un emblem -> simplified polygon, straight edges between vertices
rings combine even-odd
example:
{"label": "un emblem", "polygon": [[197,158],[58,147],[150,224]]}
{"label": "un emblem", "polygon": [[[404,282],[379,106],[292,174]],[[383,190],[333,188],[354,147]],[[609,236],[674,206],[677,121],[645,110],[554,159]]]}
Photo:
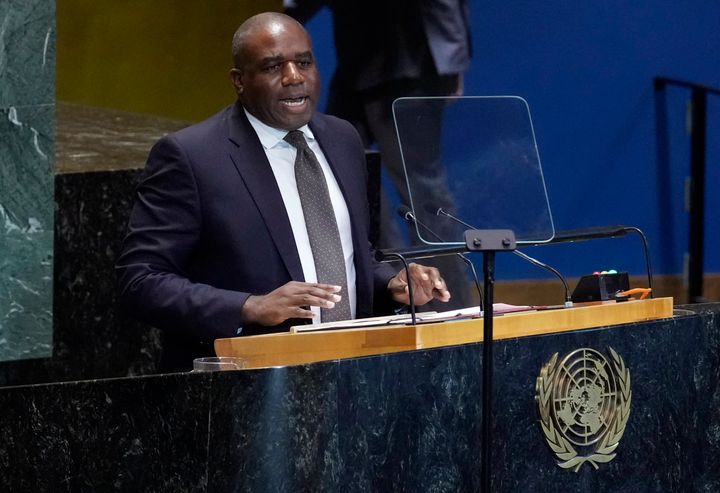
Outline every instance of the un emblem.
{"label": "un emblem", "polygon": [[536,383],[536,400],[538,404],[541,428],[547,442],[557,458],[559,467],[568,469],[573,468],[576,473],[584,463],[588,462],[597,469],[599,463],[607,463],[616,456],[615,451],[624,432],[629,418],[632,394],[630,386],[630,374],[622,359],[612,348],[608,347],[610,361],[600,352],[587,348],[578,349],[568,354],[560,361],[556,352],[542,369]]}

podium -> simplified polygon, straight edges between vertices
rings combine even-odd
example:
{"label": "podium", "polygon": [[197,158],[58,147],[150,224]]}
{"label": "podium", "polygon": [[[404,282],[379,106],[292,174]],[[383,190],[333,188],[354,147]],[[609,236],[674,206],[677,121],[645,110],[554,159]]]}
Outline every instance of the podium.
{"label": "podium", "polygon": [[[719,365],[716,352],[720,347],[720,318],[700,320],[692,316],[673,317],[672,299],[645,300],[503,315],[496,318],[493,435],[492,491],[680,491],[686,488],[697,491],[720,483],[720,448],[711,428],[720,424],[716,403],[720,402]],[[482,360],[482,320],[465,320],[456,322],[409,326],[279,334],[221,340],[216,343],[217,354],[244,357],[252,369],[238,372],[247,388],[217,402],[226,417],[252,411],[231,429],[233,438],[252,445],[251,453],[235,455],[233,466],[253,477],[243,479],[243,486],[254,487],[267,480],[301,489],[348,484],[351,491],[480,491]],[[630,416],[615,459],[596,470],[588,464],[576,472],[558,467],[557,458],[542,436],[535,386],[542,368],[554,353],[565,354],[584,347],[605,351],[609,346],[622,357],[632,378],[632,400]],[[254,473],[267,460],[283,471],[279,474],[265,474],[263,481]]]}
{"label": "podium", "polygon": [[[241,358],[246,361],[248,369],[302,364],[348,358],[482,342],[483,338],[483,318],[412,325],[397,325],[287,333],[219,339],[214,342],[217,356],[229,356]],[[639,301],[615,302],[585,305],[561,309],[545,309],[508,313],[495,317],[495,340],[584,329],[672,317],[673,298],[659,298]]]}
{"label": "podium", "polygon": [[[481,321],[471,320],[454,323],[392,328],[395,339],[378,336],[377,329],[248,337],[217,344],[235,345],[236,354],[251,356],[250,346],[264,340],[265,354],[292,354],[276,341],[297,343],[297,361],[310,359],[311,345],[318,346],[313,357],[337,359],[258,368],[273,361],[251,360],[256,369],[159,375],[5,388],[0,391],[0,404],[5,414],[1,433],[13,452],[0,461],[0,483],[9,491],[99,489],[111,484],[121,491],[376,491],[439,492],[480,491],[482,360],[482,342],[462,342],[462,337],[479,337]],[[498,316],[493,395],[492,492],[561,492],[720,491],[720,303],[679,307],[670,312],[670,300],[648,300],[607,306],[581,307],[554,313],[536,312]],[[542,368],[555,353],[564,354],[584,347],[604,352],[609,346],[622,357],[631,376],[632,402],[626,428],[612,460],[596,469],[586,464],[578,471],[560,468],[540,426],[535,387]],[[345,335],[356,338],[343,355],[328,341]],[[638,310],[630,314],[609,313],[618,310]],[[612,320],[639,320],[612,324]]]}

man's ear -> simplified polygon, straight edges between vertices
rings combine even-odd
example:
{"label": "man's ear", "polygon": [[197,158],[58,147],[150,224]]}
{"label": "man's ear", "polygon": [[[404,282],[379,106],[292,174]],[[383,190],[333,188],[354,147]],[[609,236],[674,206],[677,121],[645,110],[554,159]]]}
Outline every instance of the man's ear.
{"label": "man's ear", "polygon": [[242,70],[233,67],[230,71],[230,78],[233,85],[235,89],[237,95],[239,96],[243,93],[244,87],[242,80],[243,74]]}

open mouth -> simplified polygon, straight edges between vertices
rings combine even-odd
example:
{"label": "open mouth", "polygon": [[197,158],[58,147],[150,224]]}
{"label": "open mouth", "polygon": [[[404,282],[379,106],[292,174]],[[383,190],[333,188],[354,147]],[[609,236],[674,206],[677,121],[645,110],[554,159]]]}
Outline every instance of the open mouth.
{"label": "open mouth", "polygon": [[306,96],[302,96],[302,97],[291,98],[281,99],[280,102],[284,105],[290,107],[294,107],[301,106],[306,102],[308,98]]}

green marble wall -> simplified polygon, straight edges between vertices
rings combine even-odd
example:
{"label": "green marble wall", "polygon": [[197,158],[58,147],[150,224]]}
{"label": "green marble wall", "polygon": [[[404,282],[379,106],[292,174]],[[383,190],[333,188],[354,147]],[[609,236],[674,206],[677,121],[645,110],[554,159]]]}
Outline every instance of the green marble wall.
{"label": "green marble wall", "polygon": [[54,178],[55,54],[55,0],[0,0],[0,361],[46,357],[52,355],[52,311]]}

